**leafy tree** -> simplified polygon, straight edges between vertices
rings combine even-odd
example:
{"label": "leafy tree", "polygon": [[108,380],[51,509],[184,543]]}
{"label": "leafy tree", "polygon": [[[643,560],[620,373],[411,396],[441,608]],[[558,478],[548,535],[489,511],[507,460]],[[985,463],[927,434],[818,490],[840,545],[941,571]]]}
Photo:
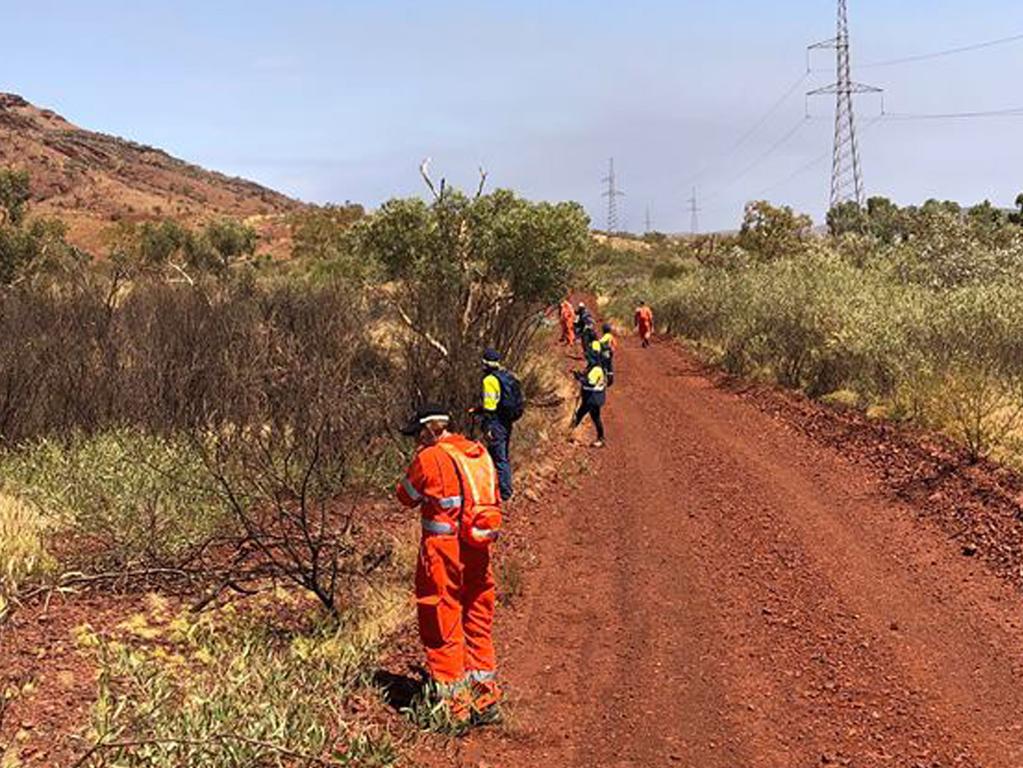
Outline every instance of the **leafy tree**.
{"label": "leafy tree", "polygon": [[773,261],[786,256],[801,252],[812,227],[812,221],[808,215],[795,213],[790,206],[776,207],[765,201],[754,201],[746,205],[743,222],[739,236],[739,245],[762,261]]}
{"label": "leafy tree", "polygon": [[899,207],[886,197],[876,196],[867,199],[867,214],[869,232],[884,244],[892,244],[902,240],[907,236],[902,212]]}
{"label": "leafy tree", "polygon": [[990,201],[984,200],[982,203],[969,207],[966,212],[967,220],[975,227],[988,230],[997,228],[1003,225],[1007,219],[1005,212],[998,208],[992,205]]}
{"label": "leafy tree", "polygon": [[297,262],[305,261],[310,263],[314,272],[319,275],[337,275],[360,283],[371,276],[373,264],[354,253],[350,237],[353,224],[365,217],[365,209],[356,203],[339,206],[310,207],[292,215],[290,225],[293,240],[292,257]]}
{"label": "leafy tree", "polygon": [[431,183],[435,198],[429,203],[417,198],[390,200],[376,213],[357,223],[352,231],[355,254],[377,263],[396,288],[387,292],[388,300],[407,330],[405,359],[412,399],[441,398],[460,408],[476,401],[480,352],[486,346],[495,346],[513,366],[522,361],[526,348],[542,321],[542,309],[565,294],[572,274],[589,247],[589,219],[577,203],[531,203],[505,190],[470,197],[442,185],[437,192]]}
{"label": "leafy tree", "polygon": [[185,244],[185,252],[189,266],[200,271],[209,271],[221,276],[226,275],[229,269],[242,258],[252,256],[259,241],[259,234],[250,227],[236,220],[230,219],[217,219],[206,225],[203,230],[192,235]]}
{"label": "leafy tree", "polygon": [[33,279],[48,273],[65,272],[77,266],[84,261],[84,255],[66,242],[67,227],[62,221],[50,218],[35,218],[28,221],[26,205],[29,197],[29,177],[26,172],[0,169],[0,285],[10,285],[25,279]]}
{"label": "leafy tree", "polygon": [[115,269],[115,281],[121,281],[145,276],[194,282],[197,275],[208,273],[224,276],[240,258],[253,255],[259,236],[254,230],[240,222],[228,218],[211,222],[198,231],[190,231],[174,220],[137,223],[121,223],[111,235],[110,260]]}
{"label": "leafy tree", "polygon": [[919,210],[924,214],[946,213],[951,215],[958,216],[962,214],[962,206],[957,202],[948,200],[942,201],[933,198],[926,200]]}
{"label": "leafy tree", "polygon": [[180,254],[190,238],[189,232],[177,222],[170,220],[165,220],[159,223],[148,222],[142,225],[139,232],[138,247],[138,255],[141,262],[150,265],[164,265]]}
{"label": "leafy tree", "polygon": [[330,205],[322,207],[311,207],[291,215],[290,226],[293,240],[292,255],[296,258],[309,258],[325,260],[333,259],[345,254],[349,249],[344,235],[351,229],[352,225],[364,217],[365,213],[363,206],[356,204],[346,204],[341,206]]}
{"label": "leafy tree", "polygon": [[832,236],[840,236],[846,233],[855,232],[859,233],[865,231],[867,227],[867,219],[863,210],[856,201],[846,201],[833,207],[827,212],[826,220],[829,231]]}
{"label": "leafy tree", "polygon": [[26,170],[19,171],[11,169],[0,169],[0,225],[8,224],[16,226],[22,222],[30,194],[30,177]]}
{"label": "leafy tree", "polygon": [[1023,191],[1015,198],[1015,203],[1019,211],[1009,215],[1009,220],[1016,224],[1023,225]]}

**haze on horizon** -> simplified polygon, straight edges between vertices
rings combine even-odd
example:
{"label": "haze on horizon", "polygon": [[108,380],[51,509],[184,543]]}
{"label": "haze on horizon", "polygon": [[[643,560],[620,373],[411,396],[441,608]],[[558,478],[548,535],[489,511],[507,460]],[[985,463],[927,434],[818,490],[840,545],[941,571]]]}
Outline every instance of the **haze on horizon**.
{"label": "haze on horizon", "polygon": [[[16,92],[80,125],[154,145],[206,167],[255,180],[298,198],[316,202],[358,201],[372,207],[391,197],[423,193],[416,166],[430,155],[435,173],[462,187],[475,186],[477,165],[486,166],[492,186],[510,187],[531,198],[579,200],[600,228],[605,221],[601,179],[613,154],[625,193],[619,219],[631,231],[642,231],[647,206],[655,229],[684,232],[690,225],[685,203],[697,173],[703,230],[735,228],[746,200],[764,197],[822,217],[828,198],[834,97],[810,99],[810,119],[804,121],[804,92],[834,80],[834,53],[816,53],[813,73],[803,81],[806,45],[834,36],[835,6],[831,0],[680,2],[470,2],[466,0],[353,2],[240,0],[159,2],[43,0],[6,4],[0,90]],[[1023,40],[939,59],[855,71],[857,64],[925,53],[1023,33],[1017,7],[1005,0],[986,2],[849,0],[854,79],[883,87],[888,113],[926,114],[1023,108]],[[878,97],[857,99],[866,190],[908,204],[936,197],[1009,206],[1023,187],[1023,115],[959,120],[881,120]],[[736,153],[728,151],[788,89],[793,93]]]}

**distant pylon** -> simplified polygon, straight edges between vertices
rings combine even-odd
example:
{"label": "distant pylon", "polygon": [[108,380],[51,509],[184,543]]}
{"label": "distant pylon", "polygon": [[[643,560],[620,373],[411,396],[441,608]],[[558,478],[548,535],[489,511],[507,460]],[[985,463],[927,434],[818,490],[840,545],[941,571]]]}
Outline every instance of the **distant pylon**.
{"label": "distant pylon", "polygon": [[650,233],[652,230],[651,217],[649,205],[645,208],[645,233]]}
{"label": "distant pylon", "polygon": [[607,184],[607,190],[601,195],[608,198],[607,223],[607,234],[612,235],[618,231],[617,198],[626,194],[618,189],[614,165],[614,160],[612,156],[609,161],[609,174],[602,181]]}
{"label": "distant pylon", "polygon": [[850,73],[850,50],[847,8],[847,0],[838,0],[837,37],[809,46],[809,50],[832,48],[836,49],[836,80],[833,84],[808,92],[808,96],[827,94],[834,94],[836,98],[834,141],[830,201],[831,208],[843,202],[855,201],[861,208],[864,204],[864,189],[854,122],[853,94],[880,93],[883,89],[853,82]]}
{"label": "distant pylon", "polygon": [[699,223],[698,214],[701,209],[697,206],[697,193],[695,185],[692,191],[692,196],[688,199],[689,207],[688,209],[691,215],[690,220],[690,224],[691,234],[695,235],[699,229]]}

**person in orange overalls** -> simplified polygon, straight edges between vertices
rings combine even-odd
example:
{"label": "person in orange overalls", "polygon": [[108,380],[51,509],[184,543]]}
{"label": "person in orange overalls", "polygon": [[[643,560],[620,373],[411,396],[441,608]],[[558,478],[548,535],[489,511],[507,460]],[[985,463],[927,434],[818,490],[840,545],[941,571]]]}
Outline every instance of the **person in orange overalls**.
{"label": "person in orange overalls", "polygon": [[574,344],[575,340],[575,333],[574,329],[575,315],[571,303],[566,299],[560,303],[560,312],[559,316],[561,328],[561,337],[560,342],[570,346]]}
{"label": "person in orange overalls", "polygon": [[642,347],[649,347],[654,323],[652,311],[644,300],[636,310],[634,319],[635,325],[642,340]]}
{"label": "person in orange overalls", "polygon": [[[455,723],[483,725],[500,721],[501,692],[496,680],[496,660],[492,634],[496,592],[489,547],[473,547],[460,536],[464,494],[473,489],[489,503],[498,506],[500,502],[496,471],[485,446],[449,430],[450,418],[444,407],[432,405],[421,408],[401,433],[417,437],[418,448],[404,478],[398,484],[395,494],[404,507],[420,507],[422,534],[415,578],[415,589],[419,633],[426,653],[428,670]],[[464,456],[476,467],[483,467],[484,476],[463,477]]]}

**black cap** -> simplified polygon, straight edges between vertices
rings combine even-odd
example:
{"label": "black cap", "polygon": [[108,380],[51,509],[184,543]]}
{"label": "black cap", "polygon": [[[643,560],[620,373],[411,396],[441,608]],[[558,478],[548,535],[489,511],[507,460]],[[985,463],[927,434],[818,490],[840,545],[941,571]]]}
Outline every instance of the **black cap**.
{"label": "black cap", "polygon": [[501,355],[496,349],[488,347],[483,353],[482,360],[483,364],[489,367],[495,367],[500,364],[501,359]]}
{"label": "black cap", "polygon": [[602,327],[602,329],[605,333],[609,333],[612,332],[612,327],[610,323],[604,323]]}
{"label": "black cap", "polygon": [[425,424],[434,421],[439,421],[450,422],[450,416],[447,408],[434,402],[423,406],[418,409],[415,414],[405,426],[400,429],[401,434],[408,436],[414,436],[419,434]]}

